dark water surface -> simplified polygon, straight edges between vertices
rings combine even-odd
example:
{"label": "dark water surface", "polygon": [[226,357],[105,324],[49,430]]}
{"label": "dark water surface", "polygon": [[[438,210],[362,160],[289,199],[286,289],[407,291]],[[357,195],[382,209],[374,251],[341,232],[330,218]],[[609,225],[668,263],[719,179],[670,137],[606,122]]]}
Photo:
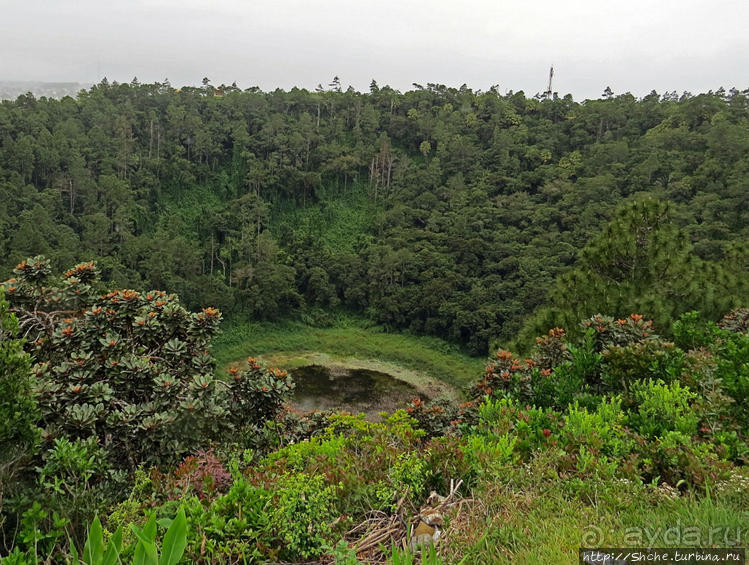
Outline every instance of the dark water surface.
{"label": "dark water surface", "polygon": [[311,365],[290,370],[296,385],[292,402],[297,409],[304,411],[337,409],[357,413],[364,412],[369,420],[376,420],[380,411],[392,412],[400,408],[405,408],[417,394],[416,388],[385,373],[363,369],[349,369],[341,367],[328,367],[317,365]]}

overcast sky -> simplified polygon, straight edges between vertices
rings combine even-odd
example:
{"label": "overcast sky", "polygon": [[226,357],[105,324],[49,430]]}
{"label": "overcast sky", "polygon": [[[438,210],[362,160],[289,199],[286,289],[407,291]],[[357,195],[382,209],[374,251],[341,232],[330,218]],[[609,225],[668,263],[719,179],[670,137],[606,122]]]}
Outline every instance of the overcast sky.
{"label": "overcast sky", "polygon": [[743,0],[377,0],[25,0],[0,0],[0,80],[25,80],[98,82],[104,75],[111,80],[151,82],[168,78],[173,85],[198,84],[205,75],[216,85],[236,81],[241,88],[257,85],[265,90],[297,86],[311,89],[339,75],[342,85],[366,91],[372,79],[405,91],[414,83],[437,83],[485,90],[496,84],[501,92],[522,90],[531,95],[545,90],[551,63],[555,69],[553,89],[563,95],[571,92],[576,99],[597,98],[608,84],[616,94],[628,91],[641,97],[652,90],[702,92],[720,87],[749,88],[749,1]]}

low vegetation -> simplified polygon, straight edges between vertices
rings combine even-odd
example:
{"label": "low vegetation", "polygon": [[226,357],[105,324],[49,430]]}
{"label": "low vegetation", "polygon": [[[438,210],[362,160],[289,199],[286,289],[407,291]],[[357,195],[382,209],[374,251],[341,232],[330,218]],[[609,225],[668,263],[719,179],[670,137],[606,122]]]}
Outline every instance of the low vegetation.
{"label": "low vegetation", "polygon": [[[749,490],[746,399],[749,392],[749,309],[736,309],[715,324],[694,312],[683,315],[668,329],[674,340],[663,339],[652,322],[635,312],[621,319],[597,315],[583,321],[577,333],[554,327],[537,340],[527,359],[501,349],[492,355],[463,403],[414,399],[408,407],[374,423],[346,413],[299,414],[280,405],[292,385],[287,375],[250,359],[244,368],[231,367],[222,379],[211,378],[210,343],[221,314],[212,309],[190,314],[172,295],[100,290],[94,264],[82,263],[56,278],[43,257],[23,261],[3,287],[10,305],[3,301],[4,363],[14,369],[4,381],[31,407],[28,419],[4,410],[9,427],[3,439],[36,447],[2,467],[13,479],[3,482],[3,530],[7,563],[63,562],[114,563],[113,559],[143,563],[335,562],[352,564],[384,561],[436,563],[503,563],[576,562],[578,547],[607,545],[740,546],[749,524]],[[421,548],[409,539],[426,515],[442,532],[436,547]],[[103,379],[99,367],[110,366],[119,379]],[[18,328],[25,332],[27,353],[19,347]]]}
{"label": "low vegetation", "polygon": [[290,321],[280,323],[241,321],[235,319],[222,326],[222,331],[214,341],[214,352],[218,368],[223,371],[233,362],[243,359],[250,354],[272,359],[289,366],[308,364],[317,357],[309,354],[322,353],[329,357],[322,363],[360,364],[367,361],[373,362],[367,368],[389,372],[400,367],[417,373],[423,377],[435,378],[460,388],[470,385],[484,364],[484,358],[469,355],[464,349],[436,338],[410,335],[400,332],[387,332],[365,319],[341,313],[337,316],[330,315],[326,327],[320,327],[310,320],[306,323]]}

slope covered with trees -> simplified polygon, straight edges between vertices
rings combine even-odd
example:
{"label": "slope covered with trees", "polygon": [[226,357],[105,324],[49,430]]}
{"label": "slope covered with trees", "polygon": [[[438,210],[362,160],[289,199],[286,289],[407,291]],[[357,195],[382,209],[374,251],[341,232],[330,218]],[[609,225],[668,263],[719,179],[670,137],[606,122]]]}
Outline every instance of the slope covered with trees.
{"label": "slope covered with trees", "polygon": [[[509,341],[534,310],[551,299],[556,308],[572,308],[568,319],[590,315],[569,302],[570,280],[585,281],[593,264],[604,282],[620,268],[602,247],[580,250],[602,231],[625,200],[647,196],[670,207],[656,213],[659,238],[640,259],[677,260],[666,275],[676,281],[686,273],[717,273],[731,281],[746,271],[749,242],[749,108],[746,90],[692,95],[652,94],[639,100],[628,94],[576,103],[570,96],[544,99],[519,93],[481,92],[432,84],[403,93],[372,83],[368,94],[342,89],[337,79],[326,89],[263,92],[229,86],[175,89],[166,83],[132,84],[101,83],[75,97],[56,100],[26,96],[0,103],[0,277],[6,279],[24,257],[45,253],[55,269],[96,258],[104,280],[124,288],[156,288],[178,293],[190,309],[215,304],[227,315],[248,314],[265,320],[305,310],[311,319],[324,324],[326,309],[341,307],[364,313],[383,325],[446,338],[485,354],[493,340]],[[659,311],[648,311],[648,296],[634,304],[605,304],[599,309],[620,316],[638,308],[658,320]],[[633,295],[660,275],[651,271],[625,291]],[[716,316],[728,309],[718,304],[704,313]],[[553,281],[567,272],[563,287]],[[720,297],[730,302],[736,288]],[[685,311],[678,304],[667,316]]]}

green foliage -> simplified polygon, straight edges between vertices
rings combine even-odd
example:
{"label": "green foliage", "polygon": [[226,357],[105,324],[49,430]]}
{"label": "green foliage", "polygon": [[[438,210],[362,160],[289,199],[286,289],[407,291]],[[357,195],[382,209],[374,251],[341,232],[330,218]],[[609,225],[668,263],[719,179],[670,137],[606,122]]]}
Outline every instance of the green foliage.
{"label": "green foliage", "polygon": [[402,550],[396,547],[392,547],[391,561],[392,565],[412,565],[419,563],[422,565],[441,565],[443,562],[441,558],[437,555],[434,545],[430,545],[422,550],[419,560],[413,553],[407,550]]}
{"label": "green foliage", "polygon": [[264,556],[275,556],[286,559],[306,559],[320,556],[331,548],[331,524],[336,517],[335,506],[336,485],[326,485],[323,476],[292,473],[276,477],[273,481],[272,490],[254,486],[242,478],[237,479],[230,490],[203,507],[195,498],[187,507],[187,518],[190,528],[187,554],[193,556],[206,554],[221,557],[241,557],[253,561]]}
{"label": "green foliage", "polygon": [[0,448],[4,462],[20,447],[28,449],[38,438],[38,430],[35,425],[38,412],[32,393],[33,382],[30,373],[30,356],[23,351],[23,343],[18,337],[18,323],[15,315],[9,312],[9,305],[0,292]]}
{"label": "green foliage", "polygon": [[643,378],[660,378],[668,382],[679,379],[684,369],[684,353],[671,343],[664,342],[657,340],[649,340],[625,346],[613,346],[604,351],[604,363],[601,378],[605,386],[610,390],[620,392],[629,390],[634,382]]}
{"label": "green foliage", "polygon": [[[424,435],[413,427],[414,421],[401,412],[380,423],[368,422],[359,417],[344,415],[331,417],[328,427],[318,435],[290,444],[256,460],[236,460],[228,465],[232,474],[230,487],[211,489],[185,487],[185,480],[194,481],[194,458],[189,458],[170,475],[152,473],[149,481],[143,475],[127,501],[121,504],[110,521],[113,526],[120,526],[157,502],[160,513],[169,512],[173,501],[186,499],[185,508],[190,531],[186,553],[190,559],[235,559],[253,562],[265,560],[295,560],[319,558],[333,551],[336,538],[352,519],[364,516],[374,508],[390,512],[396,499],[405,496],[414,503],[423,501],[435,478],[431,470],[439,465],[443,472],[448,470],[451,451],[444,449],[441,464],[420,449],[419,439]],[[213,477],[223,474],[213,465]],[[195,458],[208,462],[208,456],[204,454]]]}
{"label": "green foliage", "polygon": [[109,453],[113,464],[122,467],[134,467],[140,463],[172,460],[210,440],[229,427],[258,426],[278,413],[283,397],[290,391],[291,383],[285,374],[265,370],[255,364],[246,371],[236,373],[228,383],[219,382],[213,374],[214,362],[210,354],[210,341],[216,333],[221,317],[219,310],[209,307],[192,314],[182,307],[176,296],[159,291],[143,292],[117,290],[98,295],[98,272],[95,263],[83,263],[67,271],[60,280],[52,278],[48,260],[38,257],[21,263],[15,271],[16,278],[5,283],[6,289],[12,289],[13,307],[34,338],[29,347],[37,362],[32,370],[38,381],[37,397],[47,438],[62,434],[74,438],[95,438]]}
{"label": "green foliage", "polygon": [[135,470],[131,483],[129,496],[125,499],[120,501],[111,511],[106,521],[108,527],[115,530],[122,529],[124,538],[131,534],[128,524],[134,522],[141,520],[146,501],[149,505],[155,501],[152,496],[153,492],[153,479],[141,468]]}
{"label": "green foliage", "polygon": [[642,467],[643,479],[663,482],[670,485],[684,488],[705,489],[728,476],[729,464],[720,460],[713,447],[708,443],[694,442],[691,437],[678,431],[668,431],[652,442],[646,442],[637,447],[642,459]]}
{"label": "green foliage", "polygon": [[117,482],[117,476],[110,473],[106,461],[106,453],[97,443],[94,438],[69,440],[64,437],[55,440],[53,445],[44,456],[42,467],[38,468],[38,491],[36,495],[45,508],[66,517],[70,525],[68,533],[76,539],[81,536],[92,515],[102,510],[109,499],[106,481]]}
{"label": "green foliage", "polygon": [[695,349],[709,345],[715,338],[718,328],[716,324],[712,322],[706,322],[702,319],[697,311],[692,311],[681,315],[679,319],[674,322],[673,329],[675,344],[682,349],[687,350]]}
{"label": "green foliage", "polygon": [[141,529],[131,524],[131,528],[138,540],[135,547],[133,565],[176,565],[183,555],[187,542],[187,524],[184,509],[180,508],[174,520],[162,521],[160,525],[168,527],[164,536],[160,555],[156,540],[156,519],[153,514]]}
{"label": "green foliage", "polygon": [[16,318],[9,310],[9,304],[4,299],[0,290],[0,513],[2,512],[4,495],[15,473],[21,469],[35,450],[39,439],[39,430],[36,424],[39,416],[39,411],[32,392],[33,384],[30,371],[30,357],[23,349],[23,343],[18,338],[18,323]]}
{"label": "green foliage", "polygon": [[[733,281],[747,266],[746,93],[735,90],[681,96],[652,94],[638,100],[629,94],[576,103],[570,96],[538,101],[519,92],[477,91],[431,84],[402,93],[386,86],[369,92],[241,89],[228,85],[177,89],[168,84],[101,82],[72,99],[22,97],[2,104],[0,148],[0,248],[6,260],[0,267],[0,279],[10,276],[13,265],[28,255],[46,254],[55,270],[86,258],[96,258],[107,282],[118,288],[160,288],[179,295],[190,309],[213,303],[229,314],[249,314],[261,320],[294,314],[325,325],[324,310],[339,304],[387,327],[438,336],[486,353],[492,341],[508,342],[549,293],[582,309],[589,296],[591,312],[605,311],[622,316],[634,310],[645,313],[659,324],[669,311],[698,306],[710,318],[734,290]],[[618,205],[644,193],[671,205],[670,216],[694,248],[674,246],[673,230],[658,223],[653,238],[639,238],[648,225],[616,219],[609,247],[595,247],[575,266],[580,250],[611,220]],[[642,284],[663,273],[663,281],[638,298],[634,281],[616,285],[585,275],[585,268],[602,275],[630,273],[628,259],[636,259]],[[566,272],[575,292],[557,288]],[[637,301],[619,313],[617,302]]]}
{"label": "green foliage", "polygon": [[603,233],[583,249],[580,260],[576,268],[558,279],[550,292],[550,309],[543,310],[526,326],[524,340],[531,336],[527,334],[551,323],[574,329],[574,321],[597,312],[609,312],[624,319],[631,312],[643,312],[653,319],[657,327],[668,329],[671,321],[682,313],[697,309],[712,320],[737,302],[746,298],[746,290],[740,277],[732,275],[730,266],[705,261],[696,256],[689,244],[686,233],[680,231],[671,218],[668,204],[651,198],[637,199],[622,207]]}
{"label": "green foliage", "polygon": [[340,540],[333,550],[332,556],[334,560],[333,563],[336,565],[359,565],[360,563],[356,556],[355,550],[349,547],[345,540]]}
{"label": "green foliage", "polygon": [[570,405],[564,418],[564,426],[560,432],[564,443],[567,447],[574,450],[576,446],[588,448],[614,458],[625,457],[631,449],[632,445],[623,428],[626,421],[626,415],[621,406],[621,399],[614,397],[607,400],[603,400],[593,412],[576,404]]}
{"label": "green foliage", "polygon": [[389,502],[397,498],[399,494],[408,493],[413,500],[421,500],[425,498],[427,494],[427,486],[431,479],[429,466],[420,452],[400,453],[391,468],[388,479],[391,486],[391,491],[388,497]]}
{"label": "green foliage", "polygon": [[737,308],[724,316],[720,322],[720,327],[730,332],[741,334],[746,334],[749,330],[749,308]]}
{"label": "green foliage", "polygon": [[408,414],[415,419],[418,423],[419,428],[425,431],[428,437],[432,437],[446,435],[451,429],[457,421],[459,411],[456,408],[449,400],[441,399],[426,402],[417,397],[412,401],[407,409]]}
{"label": "green foliage", "polygon": [[37,362],[33,371],[39,381],[38,400],[47,437],[53,437],[61,433],[78,438],[95,437],[116,459],[117,465],[130,466],[147,459],[154,460],[179,452],[205,436],[204,426],[220,421],[224,408],[214,400],[215,382],[208,374],[213,368],[208,345],[220,319],[218,311],[208,308],[197,314],[191,314],[181,307],[176,297],[155,290],[146,294],[124,289],[97,296],[97,269],[93,263],[83,263],[67,271],[60,280],[52,280],[48,260],[39,257],[21,263],[15,271],[16,278],[5,285],[13,289],[13,306],[33,333],[32,352]]}
{"label": "green foliage", "polygon": [[[579,104],[569,97],[545,100],[431,84],[404,94],[372,83],[371,93],[241,90],[229,86],[193,88],[101,82],[72,101],[27,97],[0,105],[0,245],[4,288],[37,364],[31,382],[10,316],[2,315],[1,369],[12,366],[6,422],[31,446],[36,417],[28,390],[36,388],[48,449],[38,458],[40,485],[11,501],[22,522],[16,541],[14,524],[3,523],[3,534],[17,544],[7,562],[66,560],[64,528],[75,529],[102,505],[99,488],[122,488],[101,457],[130,470],[145,460],[162,468],[140,473],[130,496],[105,523],[122,531],[124,559],[155,562],[158,521],[140,519],[146,507],[168,516],[184,501],[189,560],[275,561],[325,557],[341,534],[376,510],[392,511],[395,497],[410,492],[404,505],[418,507],[430,486],[444,493],[451,478],[466,477],[473,501],[445,541],[456,562],[556,563],[574,561],[584,525],[603,522],[612,532],[643,523],[745,524],[746,487],[734,472],[745,461],[749,354],[746,309],[712,324],[728,306],[747,299],[746,91],[692,96],[612,96]],[[295,429],[263,425],[276,415],[290,386],[287,376],[249,364],[217,381],[208,346],[219,320],[215,309],[192,315],[171,295],[105,291],[96,270],[112,288],[160,288],[180,294],[190,309],[210,303],[258,321],[298,313],[307,326],[280,331],[293,352],[330,341],[347,356],[390,357],[457,384],[468,379],[455,349],[417,357],[415,341],[383,332],[395,329],[438,336],[486,354],[490,342],[509,342],[535,309],[546,331],[528,358],[500,351],[463,406],[421,405],[376,425],[351,416],[332,417],[326,429],[295,416],[286,419]],[[226,463],[199,452],[175,469],[164,466],[210,442],[227,438],[241,446],[287,445],[273,453]],[[246,356],[259,325],[237,325],[222,363]],[[104,534],[95,523],[82,554],[104,559]],[[349,327],[336,308],[368,315],[380,328]],[[714,485],[722,499],[714,507],[672,488],[703,493]],[[676,315],[699,309],[707,323],[689,314],[674,327],[675,345],[662,341]],[[81,263],[61,277],[52,276],[62,267],[93,256],[99,263]],[[310,324],[329,328],[324,338]]]}
{"label": "green foliage", "polygon": [[467,437],[464,452],[474,472],[494,477],[499,476],[507,466],[517,463],[519,456],[514,453],[518,438],[507,434],[490,438],[482,435],[474,435]]}
{"label": "green foliage", "polygon": [[737,416],[746,422],[746,411],[744,407],[749,399],[749,332],[745,328],[743,333],[735,332],[722,333],[710,349],[714,351],[717,359],[716,373],[721,380],[725,392],[733,399],[738,410]]}
{"label": "green foliage", "polygon": [[562,407],[569,405],[577,398],[584,397],[589,391],[598,389],[600,366],[604,356],[596,350],[594,340],[594,330],[590,327],[586,332],[580,346],[568,345],[570,360],[555,367],[550,379],[544,381],[554,380],[556,384],[551,398],[546,399],[547,405]]}
{"label": "green foliage", "polygon": [[[746,435],[739,430],[746,412],[737,406],[737,391],[732,384],[740,381],[743,369],[745,333],[726,331],[712,322],[702,323],[695,314],[684,315],[676,331],[685,343],[699,344],[699,349],[685,351],[653,334],[652,323],[636,313],[619,320],[597,314],[584,322],[582,336],[571,338],[557,327],[538,340],[530,359],[523,362],[506,350],[500,350],[491,360],[483,377],[473,389],[474,397],[486,394],[475,415],[458,415],[457,430],[470,430],[472,435],[465,436],[468,457],[486,452],[494,437],[516,438],[512,452],[522,460],[537,456],[551,445],[558,449],[557,472],[574,475],[576,493],[590,492],[589,480],[603,480],[616,472],[636,480],[651,480],[700,489],[725,476],[728,461],[742,462],[746,456]],[[524,403],[544,407],[547,411],[529,406],[519,409]],[[496,461],[508,459],[505,453]]]}
{"label": "green foliage", "polygon": [[638,410],[630,416],[630,423],[642,434],[653,437],[663,436],[668,432],[679,432],[689,438],[696,433],[699,417],[693,410],[691,405],[697,395],[686,388],[681,386],[678,382],[667,384],[660,380],[654,381],[650,379],[633,383],[632,391]]}
{"label": "green foliage", "polygon": [[285,558],[302,558],[306,559],[318,557],[329,549],[331,534],[331,523],[336,517],[334,503],[337,489],[335,485],[325,485],[322,476],[309,476],[302,474],[295,474],[283,478],[277,482],[277,495],[273,499],[270,516],[274,533],[278,538],[282,549],[280,555]]}
{"label": "green foliage", "polygon": [[75,545],[71,545],[71,552],[73,555],[73,565],[85,564],[86,565],[115,565],[120,562],[120,554],[122,547],[122,533],[119,528],[110,538],[108,542],[104,542],[102,525],[97,515],[94,519],[89,530],[89,533],[79,561]]}
{"label": "green foliage", "polygon": [[[11,557],[10,562],[25,563],[36,563],[49,560],[55,552],[56,545],[63,537],[68,520],[56,512],[51,514],[38,502],[36,502],[24,512],[21,521],[21,528],[14,551],[15,556]],[[21,551],[21,547],[25,547],[25,551]]]}
{"label": "green foliage", "polygon": [[184,509],[180,508],[175,518],[161,520],[158,524],[166,528],[160,552],[156,539],[157,529],[156,517],[152,514],[141,528],[131,523],[130,528],[136,539],[133,547],[123,548],[122,528],[118,528],[105,543],[102,525],[98,517],[95,517],[89,529],[88,535],[80,557],[75,545],[71,544],[70,548],[73,565],[114,565],[122,562],[122,555],[132,553],[132,565],[176,565],[183,556],[187,542],[187,523]]}
{"label": "green foliage", "polygon": [[[652,333],[652,323],[638,314],[632,314],[625,319],[617,319],[597,314],[580,324],[584,331],[574,343],[562,328],[552,328],[545,336],[537,338],[529,359],[522,361],[506,350],[499,350],[488,364],[483,378],[472,389],[473,396],[507,394],[514,398],[540,406],[562,409],[574,401],[595,405],[595,396],[608,392],[618,392],[627,388],[627,379],[642,377],[640,371],[644,365],[652,372],[660,374],[664,364],[671,372],[677,371],[668,362],[672,360],[666,353],[669,347],[657,340],[658,336]],[[630,366],[634,360],[636,366]]]}
{"label": "green foliage", "polygon": [[277,369],[269,370],[259,364],[255,358],[248,358],[247,367],[243,370],[235,367],[228,369],[229,377],[228,384],[229,403],[228,408],[232,421],[236,427],[241,428],[243,424],[253,426],[258,426],[273,419],[281,410],[283,404],[293,389],[294,384],[287,372]]}
{"label": "green foliage", "polygon": [[207,508],[195,498],[186,507],[189,528],[187,556],[195,556],[205,554],[212,557],[242,556],[251,561],[264,555],[262,549],[269,550],[268,544],[278,541],[269,537],[270,521],[270,501],[272,494],[265,488],[253,486],[244,479],[237,479],[227,493],[218,497]]}
{"label": "green foliage", "polygon": [[[65,531],[73,528],[70,515],[53,506],[63,500],[76,501],[71,493],[90,488],[103,454],[92,440],[59,440],[39,472],[50,495],[46,507],[39,503],[28,510],[10,562],[25,563],[32,554],[64,558],[77,551],[99,563],[115,545],[122,560],[147,563],[167,562],[170,547],[190,561],[226,561],[247,562],[325,560],[356,564],[355,541],[343,536],[368,520],[423,506],[431,489],[446,494],[452,480],[463,479],[461,494],[468,497],[457,514],[445,511],[445,536],[435,551],[422,547],[421,562],[502,561],[502,556],[529,555],[528,562],[574,556],[586,524],[612,524],[611,537],[623,527],[642,525],[643,516],[657,524],[673,517],[701,526],[720,516],[732,525],[748,497],[741,464],[747,456],[746,434],[739,424],[733,398],[726,395],[715,369],[731,357],[744,334],[714,327],[713,338],[698,349],[686,352],[650,333],[650,323],[634,315],[629,321],[593,316],[580,337],[571,338],[558,328],[540,339],[531,358],[523,361],[503,350],[490,361],[492,383],[510,382],[510,386],[452,408],[455,419],[445,429],[448,434],[429,438],[416,416],[425,417],[431,408],[400,411],[376,423],[348,414],[290,418],[288,430],[275,426],[279,447],[264,451],[242,451],[226,445],[190,456],[175,468],[139,470],[130,495],[103,522],[114,534],[109,537],[95,521],[87,534],[66,544]],[[543,397],[537,384],[542,372],[574,379],[587,389],[565,406],[530,404]],[[155,542],[159,524],[168,528],[161,550]],[[414,556],[398,550],[387,557],[408,561]],[[182,527],[167,519],[184,508]],[[247,368],[231,374],[259,371],[250,360]],[[703,506],[713,496],[716,500],[714,510]],[[485,374],[476,390],[490,384]],[[56,489],[66,494],[54,503]],[[280,372],[267,375],[285,381]]]}
{"label": "green foliage", "polygon": [[683,369],[680,380],[699,394],[695,405],[705,425],[711,430],[720,429],[735,420],[743,424],[747,422],[747,411],[743,409],[749,393],[749,335],[746,322],[746,309],[738,309],[726,315],[718,324],[700,319],[698,315],[691,313],[675,323],[674,327],[677,337],[685,347],[695,346],[684,358]]}

